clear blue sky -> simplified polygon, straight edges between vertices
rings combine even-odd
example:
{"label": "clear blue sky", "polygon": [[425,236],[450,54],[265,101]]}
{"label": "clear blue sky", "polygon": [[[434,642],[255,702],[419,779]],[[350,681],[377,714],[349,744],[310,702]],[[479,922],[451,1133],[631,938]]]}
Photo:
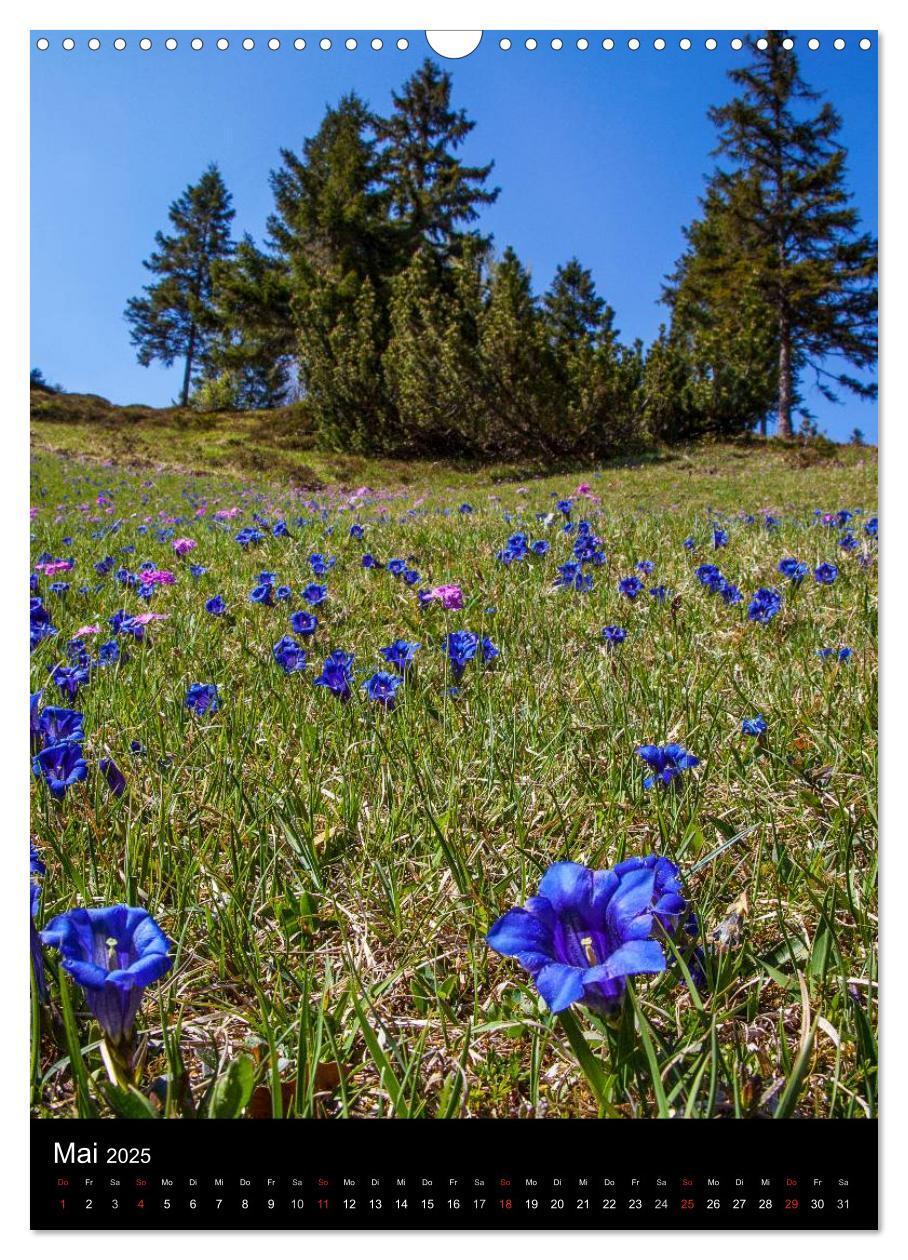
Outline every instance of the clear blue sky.
{"label": "clear blue sky", "polygon": [[[126,32],[127,50],[113,50],[113,33],[97,32],[103,47],[94,53],[85,46],[89,32],[67,53],[57,33],[46,52],[33,50],[31,69],[31,363],[69,390],[99,393],[119,403],[167,404],[179,390],[179,370],[137,365],[122,312],[126,302],[149,278],[142,266],[172,199],[216,160],[234,197],[236,235],[248,230],[260,241],[270,207],[268,176],[283,147],[295,148],[317,128],[325,106],[353,87],[381,113],[391,94],[430,51],[421,32],[409,33],[409,50],[399,51],[390,35],[377,53],[361,37],[357,51],[347,51],[338,36],[327,53],[308,35],[305,51],[292,48],[293,33],[279,32],[281,50],[267,50],[268,32],[254,32],[255,50],[241,49],[244,32],[229,33],[230,50],[218,51],[210,33],[201,52],[189,49],[190,32],[178,32],[179,49],[166,52],[159,34],[151,51],[139,51],[137,32]],[[623,339],[651,341],[666,313],[658,304],[661,280],[682,250],[681,227],[695,215],[715,138],[705,111],[733,94],[725,72],[749,54],[730,49],[730,36],[720,37],[718,50],[706,51],[701,35],[687,52],[678,49],[679,34],[664,33],[668,47],[658,52],[644,33],[639,51],[629,51],[620,32],[610,52],[594,37],[585,53],[575,48],[576,33],[562,32],[566,47],[554,52],[540,32],[538,49],[499,49],[497,33],[487,32],[478,50],[462,61],[443,61],[454,79],[454,100],[478,123],[462,153],[469,162],[496,161],[492,179],[503,189],[497,203],[484,212],[481,227],[494,235],[497,248],[512,244],[532,271],[536,289],[545,289],[557,264],[576,254],[593,272],[600,291],[615,308]],[[849,181],[865,227],[877,231],[877,52],[858,49],[859,31],[848,36],[846,50],[834,51],[829,33],[817,32],[823,47],[811,53],[805,32],[796,35],[804,78],[832,101],[843,117]],[[832,407],[807,382],[807,398],[827,434],[842,439],[856,426],[876,441],[876,404],[853,399]]]}

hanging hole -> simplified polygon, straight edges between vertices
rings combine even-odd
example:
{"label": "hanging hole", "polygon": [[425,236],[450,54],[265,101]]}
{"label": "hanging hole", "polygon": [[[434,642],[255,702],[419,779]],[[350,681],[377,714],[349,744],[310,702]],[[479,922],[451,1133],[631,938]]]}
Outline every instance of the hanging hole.
{"label": "hanging hole", "polygon": [[682,50],[686,51],[690,50],[692,45],[690,38],[684,37],[679,40],[679,45]]}
{"label": "hanging hole", "polygon": [[378,51],[382,49],[383,45],[382,39],[378,37],[374,37],[371,41],[371,45],[372,49]]}
{"label": "hanging hole", "polygon": [[194,37],[190,42],[190,46],[192,50],[197,51],[202,50],[204,44],[202,39],[198,37]]}
{"label": "hanging hole", "polygon": [[718,41],[712,37],[708,37],[705,42],[705,46],[708,50],[712,51],[716,50],[718,45]]}
{"label": "hanging hole", "polygon": [[586,37],[582,37],[577,40],[576,45],[577,49],[581,51],[586,51],[589,47],[589,41]]}
{"label": "hanging hole", "polygon": [[299,51],[303,51],[306,47],[306,43],[305,39],[301,37],[297,37],[294,41],[294,48]]}
{"label": "hanging hole", "polygon": [[170,37],[165,40],[165,48],[169,51],[173,51],[178,47],[178,43],[176,39],[172,37]]}
{"label": "hanging hole", "polygon": [[459,59],[467,56],[476,50],[480,43],[483,35],[483,31],[433,30],[425,32],[426,39],[431,49],[439,55],[449,59]]}
{"label": "hanging hole", "polygon": [[659,37],[654,40],[654,48],[659,51],[664,50],[666,46],[666,42],[663,38]]}
{"label": "hanging hole", "polygon": [[221,37],[217,39],[216,44],[217,49],[223,51],[227,50],[229,47],[229,40],[225,37]]}
{"label": "hanging hole", "polygon": [[403,51],[407,50],[409,47],[409,43],[408,39],[402,37],[397,40],[397,45],[398,50]]}
{"label": "hanging hole", "polygon": [[614,40],[608,37],[602,40],[602,48],[607,51],[611,51],[614,47]]}
{"label": "hanging hole", "polygon": [[280,49],[281,45],[280,41],[277,37],[273,37],[268,40],[268,46],[269,50],[276,51]]}
{"label": "hanging hole", "polygon": [[124,50],[127,45],[126,39],[122,37],[117,37],[113,42],[113,46],[115,50],[120,51]]}
{"label": "hanging hole", "polygon": [[69,51],[73,50],[75,47],[75,41],[70,37],[65,37],[62,42],[62,46],[64,50]]}
{"label": "hanging hole", "polygon": [[139,46],[142,51],[149,51],[152,47],[152,40],[147,37],[143,37],[139,42]]}

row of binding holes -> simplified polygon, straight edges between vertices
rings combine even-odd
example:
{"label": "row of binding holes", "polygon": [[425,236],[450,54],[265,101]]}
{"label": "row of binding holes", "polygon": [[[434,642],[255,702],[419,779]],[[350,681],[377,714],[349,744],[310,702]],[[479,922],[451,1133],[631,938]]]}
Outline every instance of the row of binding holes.
{"label": "row of binding holes", "polygon": [[[145,52],[153,48],[153,41],[146,36],[138,40],[138,47]],[[641,40],[635,36],[627,39],[627,48],[633,52],[641,48]],[[525,39],[524,46],[529,52],[539,48],[539,41],[532,36]],[[278,37],[267,39],[267,49],[274,51],[281,49],[282,42]],[[331,38],[323,37],[317,42],[321,51],[329,51],[333,45]],[[230,47],[230,40],[221,36],[215,42],[216,49],[224,51]],[[170,37],[164,40],[164,48],[171,52],[179,47],[177,39]],[[256,47],[254,38],[248,37],[241,40],[241,47],[248,52]],[[343,46],[350,52],[358,47],[357,38],[349,37],[343,41]],[[191,49],[197,52],[204,47],[204,41],[198,36],[189,41]],[[558,36],[549,41],[553,51],[560,51],[566,42]],[[93,36],[87,42],[88,49],[95,52],[101,48],[101,40]],[[616,47],[616,41],[608,36],[602,40],[602,48],[608,52]],[[40,37],[36,42],[37,49],[44,52],[51,46],[47,37]],[[127,47],[126,38],[118,37],[113,40],[113,47],[120,52]],[[577,50],[584,51],[590,47],[590,40],[585,37],[576,39]],[[685,36],[679,40],[680,50],[687,51],[693,47],[693,41]],[[730,47],[737,52],[744,47],[744,39],[737,37],[731,39]],[[63,50],[70,51],[76,47],[76,42],[71,36],[62,40]],[[814,52],[821,47],[821,41],[815,37],[807,39],[807,47]],[[837,36],[832,42],[835,50],[840,51],[846,48],[846,39]],[[513,47],[511,38],[504,37],[499,40],[499,47],[505,52]],[[706,49],[712,51],[718,49],[718,40],[710,36],[704,43]],[[660,36],[653,40],[653,47],[660,51],[667,47],[667,41]],[[299,37],[291,41],[295,50],[306,49],[306,39]],[[384,42],[379,36],[370,40],[370,47],[377,51],[383,48]],[[405,51],[410,43],[404,36],[394,42],[398,50]],[[869,50],[872,46],[871,40],[865,36],[858,41],[860,49]],[[787,37],[782,44],[787,49],[793,49],[795,41]],[[765,50],[768,45],[764,37],[757,40],[758,49]]]}
{"label": "row of binding holes", "polygon": [[[267,40],[267,49],[277,52],[282,46],[282,41],[275,36]],[[318,47],[323,51],[330,51],[334,44],[330,37],[322,37],[318,42]],[[147,37],[138,39],[138,47],[144,52],[153,48],[153,40]],[[256,42],[251,36],[241,39],[242,50],[251,51],[256,47]],[[169,37],[163,41],[164,48],[170,52],[179,47],[177,38]],[[225,36],[214,40],[217,50],[226,51],[230,46],[230,42]],[[189,40],[190,49],[200,51],[204,46],[204,40],[198,36]],[[111,41],[115,50],[122,51],[127,47],[127,40],[121,36]],[[307,47],[307,42],[302,36],[292,40],[292,47],[300,52]],[[342,44],[349,51],[356,50],[359,42],[355,37],[347,37]],[[396,48],[402,52],[409,48],[409,40],[403,36],[394,41]],[[101,41],[96,36],[87,40],[88,49],[95,52],[101,48]],[[51,46],[47,37],[40,37],[36,42],[37,49],[44,52]],[[76,46],[76,41],[70,36],[62,40],[63,50],[72,51]],[[381,37],[372,37],[370,47],[377,51],[385,47]]]}
{"label": "row of binding holes", "polygon": [[[642,47],[642,41],[636,37],[632,37],[627,40],[627,48],[631,51],[636,51]],[[524,47],[531,52],[539,48],[539,41],[531,36],[524,41]],[[565,45],[565,41],[558,36],[550,40],[550,48],[559,52]],[[605,37],[600,44],[605,51],[612,51],[616,46],[616,42],[613,38]],[[744,40],[738,36],[730,39],[730,47],[737,52],[744,47]],[[708,37],[704,42],[705,49],[713,51],[719,47],[719,41],[713,37]],[[653,48],[661,52],[668,46],[665,38],[658,37],[653,40]],[[585,37],[581,37],[576,40],[577,50],[584,51],[590,47],[590,41]],[[680,50],[687,51],[693,47],[693,41],[687,37],[682,37],[679,41]],[[807,47],[814,52],[821,47],[821,41],[813,36],[807,40]],[[511,38],[504,37],[499,40],[499,47],[506,52],[513,47]],[[833,40],[833,46],[838,52],[846,48],[846,39],[838,37]],[[864,37],[858,41],[861,50],[869,50],[872,46],[871,39]],[[789,50],[794,49],[795,41],[789,37],[782,41],[783,47]],[[756,41],[758,49],[765,50],[768,46],[768,42],[764,37]]]}

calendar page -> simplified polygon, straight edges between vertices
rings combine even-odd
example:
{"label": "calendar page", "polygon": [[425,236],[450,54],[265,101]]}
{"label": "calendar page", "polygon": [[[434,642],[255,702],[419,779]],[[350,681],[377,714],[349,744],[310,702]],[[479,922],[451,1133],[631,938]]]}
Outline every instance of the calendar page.
{"label": "calendar page", "polygon": [[877,1224],[877,33],[873,30],[262,30],[31,30],[30,1013],[31,1215],[36,1230],[162,1229],[557,1230],[872,1230]]}

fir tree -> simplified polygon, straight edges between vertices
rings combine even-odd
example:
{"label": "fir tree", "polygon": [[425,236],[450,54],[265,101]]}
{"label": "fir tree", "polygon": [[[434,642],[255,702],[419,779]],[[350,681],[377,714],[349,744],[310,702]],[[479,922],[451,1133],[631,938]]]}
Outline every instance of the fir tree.
{"label": "fir tree", "polygon": [[259,249],[248,233],[237,246],[232,258],[217,261],[212,268],[212,313],[216,331],[209,348],[209,364],[212,375],[227,374],[235,384],[235,406],[251,408],[269,408],[280,404],[286,397],[296,351],[296,339],[291,320],[290,303],[291,291],[286,267],[280,261]]}
{"label": "fir tree", "polygon": [[484,187],[494,165],[466,166],[455,155],[476,124],[467,118],[465,111],[451,108],[451,77],[428,58],[397,93],[392,93],[393,111],[387,119],[374,119],[375,134],[382,145],[383,177],[407,259],[422,245],[427,245],[444,260],[457,252],[464,234],[461,227],[478,219],[478,207],[494,203],[500,190]]}
{"label": "fir tree", "polygon": [[829,360],[864,369],[875,365],[877,354],[876,315],[877,244],[870,234],[858,232],[859,218],[845,187],[845,152],[838,140],[842,120],[828,102],[811,111],[818,97],[801,79],[795,54],[783,47],[784,32],[768,32],[765,52],[755,48],[753,64],[729,73],[741,93],[725,105],[709,110],[719,135],[718,154],[730,164],[715,171],[707,195],[722,205],[724,234],[715,242],[714,285],[704,293],[706,306],[735,311],[733,296],[738,281],[747,276],[738,307],[749,301],[751,315],[762,307],[772,322],[776,358],[775,389],[779,434],[792,436],[792,412],[799,404],[798,380],[805,369],[812,368],[823,395],[835,401],[839,386],[862,396],[875,396],[876,388],[844,370],[830,371]]}
{"label": "fir tree", "polygon": [[174,230],[172,235],[156,233],[156,249],[143,264],[158,279],[143,289],[143,296],[131,298],[125,311],[139,362],[146,367],[155,359],[170,367],[179,357],[185,360],[180,402],[187,405],[195,368],[204,367],[214,323],[211,301],[213,263],[231,255],[232,200],[215,163],[169,207],[169,218]]}

